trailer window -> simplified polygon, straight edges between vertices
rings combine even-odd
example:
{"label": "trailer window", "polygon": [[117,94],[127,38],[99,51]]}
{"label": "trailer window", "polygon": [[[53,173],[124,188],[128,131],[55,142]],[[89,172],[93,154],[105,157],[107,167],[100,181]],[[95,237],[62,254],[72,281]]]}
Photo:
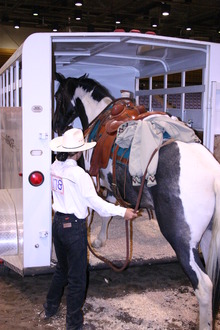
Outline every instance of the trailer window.
{"label": "trailer window", "polygon": [[185,96],[185,108],[186,110],[193,109],[201,109],[201,105],[202,93],[186,93]]}
{"label": "trailer window", "polygon": [[181,107],[181,94],[169,94],[171,95],[167,95],[167,100],[168,110],[169,108],[174,109],[180,109]]}
{"label": "trailer window", "polygon": [[169,74],[168,76],[167,83],[167,87],[169,88],[176,87],[180,87],[181,85],[181,73],[177,73],[173,74]]}
{"label": "trailer window", "polygon": [[142,90],[148,90],[149,88],[149,78],[143,78],[145,79],[140,79],[139,84],[139,89]]}
{"label": "trailer window", "polygon": [[198,70],[187,71],[185,77],[185,86],[201,85],[202,83],[202,69]]}
{"label": "trailer window", "polygon": [[156,76],[152,78],[152,89],[159,89],[164,87],[164,76]]}

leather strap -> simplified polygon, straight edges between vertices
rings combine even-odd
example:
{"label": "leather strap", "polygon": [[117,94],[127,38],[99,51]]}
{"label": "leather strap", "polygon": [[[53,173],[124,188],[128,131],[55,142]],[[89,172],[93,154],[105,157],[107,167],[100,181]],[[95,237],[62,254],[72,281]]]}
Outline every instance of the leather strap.
{"label": "leather strap", "polygon": [[117,153],[119,149],[119,145],[115,144],[114,147],[112,163],[112,180],[113,180],[112,184],[112,188],[115,196],[117,200],[120,205],[126,207],[126,208],[131,206],[130,204],[123,200],[123,198],[122,198],[119,190],[117,186],[116,171],[116,163]]}

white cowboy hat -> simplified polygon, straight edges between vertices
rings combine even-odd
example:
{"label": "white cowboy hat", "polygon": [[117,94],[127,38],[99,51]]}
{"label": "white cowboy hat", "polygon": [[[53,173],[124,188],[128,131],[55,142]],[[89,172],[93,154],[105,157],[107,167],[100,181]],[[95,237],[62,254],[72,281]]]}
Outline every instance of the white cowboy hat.
{"label": "white cowboy hat", "polygon": [[77,128],[73,128],[65,132],[63,136],[57,137],[50,141],[50,146],[51,150],[59,152],[75,152],[84,151],[93,148],[96,144],[96,142],[85,142],[84,139],[82,130]]}

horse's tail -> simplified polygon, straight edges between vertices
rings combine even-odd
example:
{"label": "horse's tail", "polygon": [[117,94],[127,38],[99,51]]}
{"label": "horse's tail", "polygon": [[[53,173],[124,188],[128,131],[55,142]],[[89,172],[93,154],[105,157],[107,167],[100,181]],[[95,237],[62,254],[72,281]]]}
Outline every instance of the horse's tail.
{"label": "horse's tail", "polygon": [[214,185],[215,193],[215,211],[213,217],[212,237],[210,245],[209,256],[207,264],[207,271],[209,276],[212,281],[213,285],[213,315],[214,319],[218,311],[220,303],[220,178],[217,178]]}

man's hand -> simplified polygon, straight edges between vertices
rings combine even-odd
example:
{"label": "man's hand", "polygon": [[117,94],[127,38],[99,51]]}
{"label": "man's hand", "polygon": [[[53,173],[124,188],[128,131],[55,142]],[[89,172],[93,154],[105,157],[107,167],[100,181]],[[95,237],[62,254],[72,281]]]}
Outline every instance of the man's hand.
{"label": "man's hand", "polygon": [[136,218],[137,218],[138,215],[137,212],[136,212],[132,209],[131,208],[127,208],[124,216],[125,220],[132,220]]}

